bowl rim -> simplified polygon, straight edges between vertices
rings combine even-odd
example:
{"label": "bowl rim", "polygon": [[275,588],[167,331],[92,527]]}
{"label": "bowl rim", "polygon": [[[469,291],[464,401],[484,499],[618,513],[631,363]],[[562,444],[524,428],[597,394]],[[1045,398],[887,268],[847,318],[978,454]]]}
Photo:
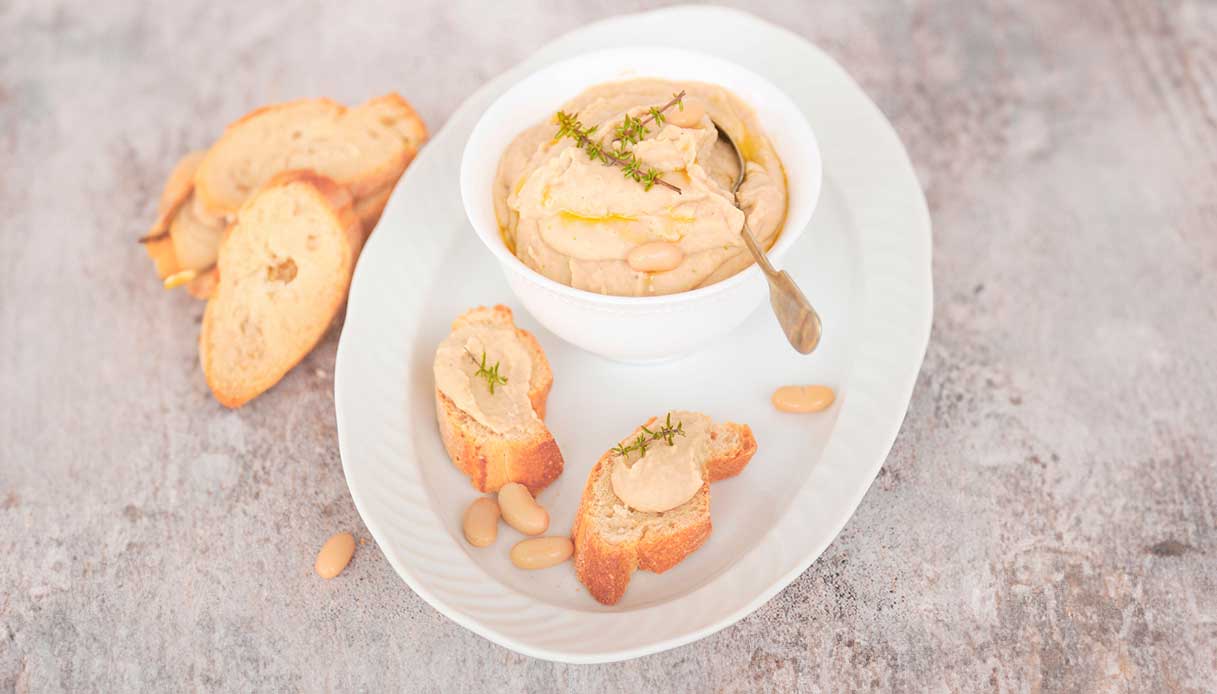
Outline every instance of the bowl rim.
{"label": "bowl rim", "polygon": [[[791,120],[801,126],[796,128],[814,155],[814,164],[806,164],[811,168],[810,201],[804,219],[794,226],[789,216],[790,198],[788,189],[787,214],[777,241],[767,252],[770,259],[776,261],[804,234],[817,209],[823,186],[823,161],[817,138],[805,115],[786,93],[764,77],[731,61],[697,51],[652,45],[639,45],[590,51],[551,63],[521,78],[495,98],[474,124],[463,149],[460,166],[459,184],[463,208],[468,221],[481,241],[498,259],[501,265],[541,288],[568,298],[609,306],[653,307],[696,301],[735,289],[752,279],[761,279],[762,272],[755,262],[732,276],[709,285],[671,294],[639,297],[602,294],[562,284],[530,268],[506,247],[498,233],[490,234],[479,225],[471,211],[470,197],[477,194],[471,172],[473,159],[484,150],[473,145],[486,136],[490,120],[505,101],[521,89],[543,81],[547,76],[568,70],[574,64],[624,55],[635,57],[642,51],[659,57],[678,56],[711,65],[723,66],[771,93],[779,108],[796,117]],[[618,81],[609,79],[592,82],[586,87]],[[663,76],[640,73],[626,79]],[[785,173],[787,160],[779,156]],[[665,64],[660,60],[654,64]]]}

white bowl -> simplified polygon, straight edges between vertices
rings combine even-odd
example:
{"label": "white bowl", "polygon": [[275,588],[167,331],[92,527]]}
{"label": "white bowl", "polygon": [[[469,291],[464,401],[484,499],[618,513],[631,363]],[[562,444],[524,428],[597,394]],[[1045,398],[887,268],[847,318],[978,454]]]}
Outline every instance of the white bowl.
{"label": "white bowl", "polygon": [[465,211],[481,241],[496,255],[510,287],[528,311],[544,326],[563,339],[586,350],[614,360],[630,362],[660,361],[691,353],[733,330],[767,297],[767,282],[755,264],[723,281],[691,291],[654,297],[626,297],[602,295],[560,284],[527,267],[504,244],[495,215],[492,192],[501,154],[523,130],[551,116],[562,104],[588,88],[601,83],[646,77],[707,82],[723,86],[751,106],[786,169],[789,204],[784,226],[768,256],[777,264],[808,226],[818,200],[822,181],[821,158],[816,139],[805,117],[782,91],[755,73],[724,60],[704,54],[667,48],[633,46],[584,54],[543,68],[509,88],[485,111],[468,138],[461,161],[460,184]]}

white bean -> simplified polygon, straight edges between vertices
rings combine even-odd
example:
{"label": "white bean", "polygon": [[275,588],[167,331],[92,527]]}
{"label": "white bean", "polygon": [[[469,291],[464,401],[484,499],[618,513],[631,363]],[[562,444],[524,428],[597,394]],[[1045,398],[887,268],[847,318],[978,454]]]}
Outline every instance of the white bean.
{"label": "white bean", "polygon": [[627,262],[633,270],[641,272],[664,272],[677,268],[683,260],[684,254],[680,247],[674,244],[660,241],[646,243],[635,247],[627,254]]}
{"label": "white bean", "polygon": [[470,544],[476,547],[485,547],[494,543],[497,537],[498,522],[500,517],[500,510],[499,505],[493,498],[484,496],[473,501],[467,509],[463,517],[463,528],[464,536]]}
{"label": "white bean", "polygon": [[327,580],[333,578],[343,571],[350,561],[355,550],[355,539],[351,533],[344,532],[335,534],[328,539],[319,552],[315,561],[315,570],[318,575]]}
{"label": "white bean", "polygon": [[573,543],[569,537],[561,536],[553,536],[524,540],[516,544],[510,552],[511,560],[516,567],[523,569],[542,569],[551,567],[563,562],[570,558],[573,552]]}
{"label": "white bean", "polygon": [[546,510],[535,501],[527,487],[518,483],[512,482],[504,485],[500,490],[498,496],[498,502],[504,520],[512,527],[525,535],[540,535],[548,529],[549,516]]}
{"label": "white bean", "polygon": [[807,385],[805,386],[784,386],[777,389],[773,394],[771,400],[776,409],[783,412],[802,413],[818,412],[828,408],[834,402],[835,394],[831,387],[820,385]]}

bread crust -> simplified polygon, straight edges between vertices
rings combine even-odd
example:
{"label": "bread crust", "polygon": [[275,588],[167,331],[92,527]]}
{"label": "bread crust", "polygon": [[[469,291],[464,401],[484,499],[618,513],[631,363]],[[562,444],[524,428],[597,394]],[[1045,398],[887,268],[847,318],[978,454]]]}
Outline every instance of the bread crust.
{"label": "bread crust", "polygon": [[708,483],[697,493],[706,497],[707,512],[703,520],[685,527],[674,533],[656,536],[649,533],[644,535],[637,544],[638,568],[657,573],[662,573],[674,567],[695,550],[701,547],[709,537],[712,531],[712,521],[708,511],[710,500]]}
{"label": "bread crust", "polygon": [[[644,532],[635,542],[611,542],[599,529],[595,515],[596,496],[595,491],[602,478],[610,474],[614,457],[611,449],[598,460],[589,476],[572,529],[576,576],[596,600],[606,605],[614,605],[623,597],[633,573],[638,568],[661,574],[677,565],[706,542],[712,531],[710,508],[710,482],[738,474],[749,462],[757,447],[755,439],[748,425],[727,423],[718,426],[729,427],[740,439],[738,449],[721,458],[708,460],[704,468],[705,482],[693,498],[668,513],[680,512],[692,504],[697,516],[693,521],[663,533]],[[643,425],[649,427],[658,420],[653,417]]]}
{"label": "bread crust", "polygon": [[[622,598],[632,575],[639,565],[637,546],[629,546],[610,543],[594,530],[594,526],[588,521],[582,505],[572,528],[572,540],[575,547],[573,560],[577,578],[597,601],[606,605],[614,605]],[[709,527],[705,532],[708,538]]]}
{"label": "bread crust", "polygon": [[355,201],[355,210],[360,219],[365,239],[372,233],[382,214],[393,191],[393,187],[389,186],[382,191],[375,192]]}
{"label": "bread crust", "polygon": [[202,273],[188,283],[187,282],[186,288],[188,292],[193,298],[201,300],[207,300],[213,296],[219,280],[218,268],[214,267]]}
{"label": "bread crust", "polygon": [[372,99],[355,108],[373,109],[380,107],[386,107],[402,113],[404,117],[399,123],[400,127],[396,132],[403,141],[403,147],[396,163],[352,184],[352,193],[358,197],[368,197],[379,191],[392,188],[415,157],[421,147],[427,140],[429,135],[424,122],[412,105],[397,92],[391,92]]}
{"label": "bread crust", "polygon": [[712,531],[712,523],[709,511],[709,487],[706,483],[687,504],[704,504],[707,512],[699,514],[696,521],[664,534],[645,533],[635,542],[615,543],[608,540],[598,529],[591,510],[593,485],[599,476],[611,474],[612,455],[610,451],[597,462],[591,474],[572,527],[572,540],[574,544],[574,564],[577,578],[597,601],[606,605],[614,605],[623,597],[633,573],[640,568],[660,574],[672,568],[705,543]]}
{"label": "bread crust", "polygon": [[480,425],[458,409],[451,400],[437,390],[435,394],[437,416],[441,437],[454,465],[469,478],[473,487],[483,492],[496,492],[507,482],[517,482],[526,486],[535,496],[561,474],[565,463],[553,435],[546,429],[537,437],[526,440],[517,440],[473,434],[472,428]]}
{"label": "bread crust", "polygon": [[473,487],[483,492],[495,492],[507,482],[516,482],[526,485],[535,496],[563,472],[564,460],[555,439],[544,423],[547,398],[553,383],[552,372],[541,346],[530,332],[515,326],[511,309],[503,305],[473,308],[457,318],[451,326],[455,330],[469,323],[485,322],[511,326],[533,356],[533,370],[528,399],[542,424],[538,431],[530,439],[509,439],[492,432],[461,410],[437,388],[434,390],[437,420],[441,438],[454,465],[469,478]]}
{"label": "bread crust", "polygon": [[[217,313],[220,300],[227,288],[219,279],[226,263],[225,246],[222,244],[217,268],[217,288],[206,306],[199,341],[200,358],[207,383],[217,401],[229,408],[238,408],[272,387],[310,352],[327,331],[319,331],[309,344],[301,346],[290,360],[275,366],[266,377],[253,381],[248,381],[235,385],[221,382],[212,357],[213,334],[216,322],[222,319]],[[353,208],[351,195],[344,187],[311,171],[294,170],[280,173],[273,177],[261,188],[249,197],[243,208],[256,203],[259,194],[272,188],[298,182],[307,183],[329,209],[346,244],[350,255],[345,277],[339,279],[345,284],[331,305],[316,308],[334,316],[345,302],[353,268],[363,240],[362,228]],[[240,214],[238,220],[226,231],[226,236],[239,231]]]}
{"label": "bread crust", "polygon": [[[741,439],[738,455],[709,461],[706,466],[706,476],[708,481],[712,483],[738,475],[747,466],[757,449],[757,442],[749,425],[745,424],[734,425],[735,432]],[[711,431],[712,438],[717,437],[717,431]]]}

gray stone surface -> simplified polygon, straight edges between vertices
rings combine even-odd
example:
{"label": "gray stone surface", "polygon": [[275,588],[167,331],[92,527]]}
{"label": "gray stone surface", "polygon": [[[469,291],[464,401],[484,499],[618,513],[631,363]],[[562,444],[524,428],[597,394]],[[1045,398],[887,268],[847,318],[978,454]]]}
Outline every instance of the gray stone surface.
{"label": "gray stone surface", "polygon": [[202,305],[159,289],[134,239],[152,218],[154,194],[178,154],[209,143],[225,123],[256,105],[309,94],[354,101],[395,87],[437,128],[468,93],[552,36],[635,3],[332,3],[309,0],[274,7],[193,0],[162,4],[0,0],[0,455],[0,691],[348,691],[613,690],[1202,691],[1217,683],[1217,162],[1217,4],[1195,1],[887,2],[757,3],[753,10],[818,42],[860,80],[904,137],[927,192],[935,227],[936,318],[931,346],[905,425],[886,466],[841,536],[795,584],[744,621],[696,644],[619,665],[572,667],[531,660],[489,643],[448,621],[407,589],[369,540],[340,581],[322,582],[310,572],[313,553],[329,533],[347,528],[367,537],[340,475],[331,392],[335,335],[256,405],[228,413],[210,399],[197,366],[195,343]]}

